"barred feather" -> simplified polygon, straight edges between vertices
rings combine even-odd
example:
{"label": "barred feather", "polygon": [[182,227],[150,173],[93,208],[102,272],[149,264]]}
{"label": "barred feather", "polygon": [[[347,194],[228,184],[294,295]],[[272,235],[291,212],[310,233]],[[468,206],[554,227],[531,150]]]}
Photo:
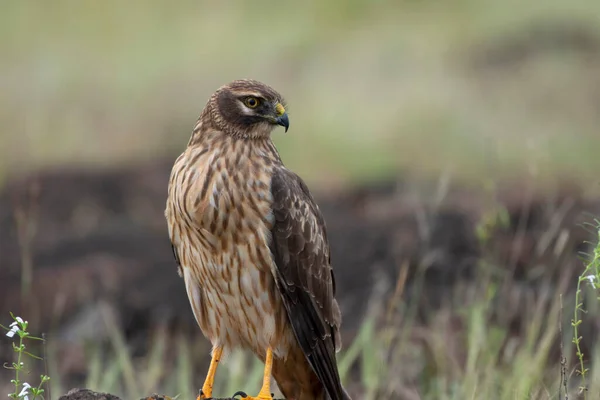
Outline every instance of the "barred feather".
{"label": "barred feather", "polygon": [[297,399],[325,399],[326,394],[333,400],[348,398],[340,384],[334,352],[339,348],[340,311],[334,298],[335,290],[324,221],[316,204],[302,180],[284,167],[269,134],[274,127],[270,119],[243,109],[239,100],[250,94],[273,104],[282,102],[280,95],[268,86],[255,81],[236,81],[221,88],[210,98],[195,127],[187,148],[174,164],[170,179],[165,213],[175,256],[184,279],[187,292],[194,315],[202,331],[215,347],[231,348],[240,346],[251,350],[264,361],[265,348],[272,347],[274,355],[273,374],[285,397]]}

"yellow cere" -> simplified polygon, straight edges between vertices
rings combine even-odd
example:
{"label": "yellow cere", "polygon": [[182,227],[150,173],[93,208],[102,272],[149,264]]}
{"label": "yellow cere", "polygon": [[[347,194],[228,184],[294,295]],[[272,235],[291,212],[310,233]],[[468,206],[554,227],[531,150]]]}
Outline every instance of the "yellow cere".
{"label": "yellow cere", "polygon": [[285,113],[285,109],[283,105],[281,103],[277,103],[276,107],[275,108],[276,111],[278,116],[280,116],[284,114]]}

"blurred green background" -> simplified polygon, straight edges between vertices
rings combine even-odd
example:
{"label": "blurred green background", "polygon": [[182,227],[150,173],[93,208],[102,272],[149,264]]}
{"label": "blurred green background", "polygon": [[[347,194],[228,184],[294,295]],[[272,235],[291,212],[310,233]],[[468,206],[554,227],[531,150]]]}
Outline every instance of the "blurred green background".
{"label": "blurred green background", "polygon": [[498,1],[487,0],[427,1],[385,1],[271,2],[258,0],[249,2],[71,1],[4,1],[0,15],[0,172],[2,177],[56,165],[114,166],[149,159],[176,156],[185,146],[191,129],[208,96],[221,85],[236,78],[254,78],[272,85],[288,99],[292,127],[286,136],[278,131],[274,136],[286,163],[315,184],[332,185],[381,177],[399,169],[426,175],[449,171],[459,178],[473,179],[521,176],[524,172],[544,180],[558,175],[587,180],[600,169],[600,35],[600,4],[596,0]]}

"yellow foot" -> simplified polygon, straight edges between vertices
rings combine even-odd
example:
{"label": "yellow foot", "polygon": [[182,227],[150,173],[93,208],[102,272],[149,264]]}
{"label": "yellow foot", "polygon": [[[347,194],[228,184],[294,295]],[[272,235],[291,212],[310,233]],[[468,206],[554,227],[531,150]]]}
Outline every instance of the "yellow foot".
{"label": "yellow foot", "polygon": [[207,375],[203,386],[196,400],[207,400],[212,398],[212,393],[215,375],[217,367],[222,355],[223,347],[215,347],[212,353],[211,361]]}
{"label": "yellow foot", "polygon": [[200,391],[196,399],[197,400],[208,400],[213,398],[211,397],[209,397],[204,394],[203,390],[200,390]]}
{"label": "yellow foot", "polygon": [[272,368],[273,360],[273,352],[270,346],[267,350],[265,360],[265,366],[263,378],[263,384],[259,393],[256,397],[247,396],[247,394],[241,391],[236,392],[231,398],[235,398],[237,395],[241,395],[241,398],[245,400],[273,400],[273,395],[270,390],[270,380]]}
{"label": "yellow foot", "polygon": [[232,399],[236,398],[237,395],[241,396],[241,399],[246,400],[272,400],[273,398],[273,393],[267,394],[263,393],[261,389],[261,393],[259,393],[256,397],[248,396],[245,392],[241,391],[236,392],[232,397]]}

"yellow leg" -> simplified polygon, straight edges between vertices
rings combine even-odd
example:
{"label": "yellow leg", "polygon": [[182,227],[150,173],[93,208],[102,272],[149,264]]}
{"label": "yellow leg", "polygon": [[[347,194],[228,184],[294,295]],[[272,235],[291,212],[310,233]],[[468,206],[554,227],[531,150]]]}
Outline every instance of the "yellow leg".
{"label": "yellow leg", "polygon": [[259,393],[256,397],[252,397],[248,396],[243,398],[245,400],[272,400],[271,392],[270,387],[270,383],[273,361],[273,356],[272,349],[269,347],[266,354],[265,365],[263,379],[263,383],[261,389]]}
{"label": "yellow leg", "polygon": [[204,400],[212,397],[212,393],[215,375],[217,368],[219,362],[221,358],[223,349],[222,347],[216,347],[213,351],[211,361],[206,378],[204,383],[200,394],[197,398],[197,400]]}

